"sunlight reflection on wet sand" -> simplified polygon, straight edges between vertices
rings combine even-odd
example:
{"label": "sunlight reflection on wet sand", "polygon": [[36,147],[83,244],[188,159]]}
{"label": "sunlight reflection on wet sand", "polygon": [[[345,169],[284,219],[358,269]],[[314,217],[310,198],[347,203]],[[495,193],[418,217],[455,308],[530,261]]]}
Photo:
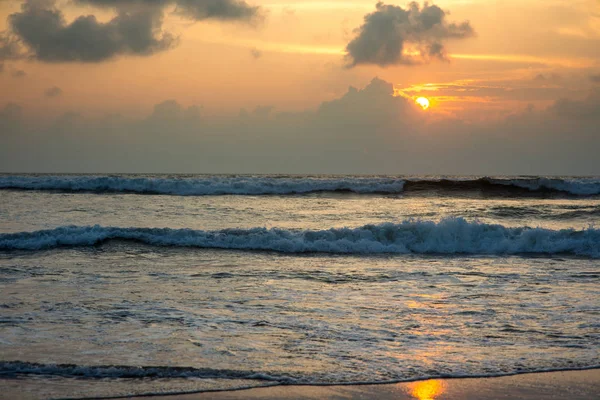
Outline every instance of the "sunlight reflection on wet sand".
{"label": "sunlight reflection on wet sand", "polygon": [[406,386],[406,390],[410,395],[416,399],[421,400],[435,400],[446,391],[447,382],[438,380],[429,380],[416,382],[411,383]]}

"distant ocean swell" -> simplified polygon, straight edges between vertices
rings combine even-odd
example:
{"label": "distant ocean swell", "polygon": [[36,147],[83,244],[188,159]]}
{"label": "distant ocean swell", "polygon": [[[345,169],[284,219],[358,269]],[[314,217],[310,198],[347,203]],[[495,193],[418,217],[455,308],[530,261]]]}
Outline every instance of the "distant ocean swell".
{"label": "distant ocean swell", "polygon": [[532,193],[560,193],[579,196],[592,196],[600,194],[600,178],[507,178],[437,179],[404,179],[389,177],[283,177],[261,176],[209,176],[198,178],[131,177],[119,176],[27,176],[5,175],[0,177],[0,189],[104,193],[121,193],[158,194],[188,196],[217,195],[279,195],[321,192],[352,192],[361,194],[372,193],[395,194],[405,192],[428,190],[453,191],[469,191],[500,192],[517,195]]}
{"label": "distant ocean swell", "polygon": [[415,254],[477,254],[481,255],[524,254],[542,255],[565,254],[595,258],[600,258],[600,230],[591,228],[583,230],[557,230],[523,227],[510,227],[467,221],[461,218],[452,218],[436,222],[408,220],[398,224],[367,225],[359,228],[338,228],[317,231],[256,228],[248,229],[229,229],[214,231],[160,228],[128,228],[93,226],[67,226],[49,230],[6,234],[0,234],[0,250],[38,250],[69,246],[91,246],[111,240],[128,240],[156,246],[172,246],[248,250],[262,250],[289,253],[304,253],[313,252],[351,254],[376,254],[380,253]]}
{"label": "distant ocean swell", "polygon": [[402,179],[382,178],[286,178],[264,177],[235,177],[219,176],[199,178],[162,178],[118,177],[54,176],[42,177],[0,176],[0,189],[43,190],[78,192],[159,194],[189,196],[216,195],[270,195],[299,194],[315,192],[333,192],[337,191],[361,193],[401,193],[405,183]]}

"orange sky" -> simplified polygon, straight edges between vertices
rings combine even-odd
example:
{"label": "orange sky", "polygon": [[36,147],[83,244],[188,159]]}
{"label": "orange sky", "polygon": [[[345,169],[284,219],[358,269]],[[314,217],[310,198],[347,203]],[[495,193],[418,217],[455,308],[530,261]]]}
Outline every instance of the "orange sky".
{"label": "orange sky", "polygon": [[[440,0],[435,3],[450,12],[449,18],[455,21],[469,20],[477,33],[476,37],[447,43],[452,62],[413,66],[359,66],[350,70],[343,68],[344,47],[365,14],[374,10],[374,2],[369,0],[307,1],[268,0],[259,2],[267,17],[256,24],[217,22],[190,23],[169,11],[163,28],[179,35],[180,43],[176,48],[147,57],[123,56],[99,63],[67,63],[51,64],[25,60],[5,62],[4,72],[0,77],[0,103],[15,102],[25,107],[30,114],[49,115],[70,111],[93,114],[114,113],[141,115],[147,113],[153,105],[166,99],[175,99],[183,105],[198,104],[208,114],[236,113],[242,108],[270,105],[281,111],[313,108],[323,101],[339,97],[351,85],[362,87],[376,75],[412,96],[422,95],[434,98],[434,106],[429,111],[469,114],[471,110],[483,108],[493,114],[508,113],[531,104],[546,105],[560,97],[583,97],[587,86],[586,76],[600,70],[600,2],[593,0],[540,0],[491,2],[486,0]],[[89,12],[108,20],[113,12],[89,7],[77,7],[62,1],[67,20]],[[441,90],[438,85],[465,85],[465,81],[473,86],[498,88],[492,95]],[[19,1],[0,2],[0,18],[6,30],[6,16],[19,10]],[[44,89],[54,86],[62,88],[62,96],[50,100],[43,95]],[[19,78],[10,73],[22,69],[27,75]],[[417,90],[425,84],[431,84],[428,90]],[[258,51],[258,59],[251,55],[253,49]],[[387,2],[404,6],[406,2]],[[534,79],[540,75],[549,79]]]}
{"label": "orange sky", "polygon": [[[185,0],[0,0],[0,172],[189,172],[475,174],[600,174],[597,158],[600,141],[600,0],[444,0],[410,5],[403,1],[320,0]],[[423,111],[414,102],[420,96],[428,98],[431,106]]]}

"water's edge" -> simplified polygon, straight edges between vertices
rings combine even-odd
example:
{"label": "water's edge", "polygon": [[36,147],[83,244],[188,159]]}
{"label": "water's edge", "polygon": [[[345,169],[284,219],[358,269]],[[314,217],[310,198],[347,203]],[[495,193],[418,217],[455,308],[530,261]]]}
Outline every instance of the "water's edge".
{"label": "water's edge", "polygon": [[[237,392],[262,388],[270,388],[284,386],[309,387],[357,386],[375,386],[399,384],[425,381],[435,379],[452,380],[475,379],[490,379],[516,376],[540,374],[560,372],[570,372],[594,370],[600,370],[600,364],[597,365],[577,367],[559,368],[553,368],[525,371],[518,371],[503,373],[491,374],[454,375],[448,374],[432,375],[413,378],[381,381],[332,382],[313,382],[309,383],[285,381],[270,382],[261,385],[243,386],[234,388],[222,389],[205,389],[186,391],[152,392],[111,396],[77,397],[62,397],[54,400],[85,400],[94,399],[105,400],[131,398],[158,397],[159,396],[174,396],[207,393],[216,393]],[[0,381],[4,379],[0,371]]]}

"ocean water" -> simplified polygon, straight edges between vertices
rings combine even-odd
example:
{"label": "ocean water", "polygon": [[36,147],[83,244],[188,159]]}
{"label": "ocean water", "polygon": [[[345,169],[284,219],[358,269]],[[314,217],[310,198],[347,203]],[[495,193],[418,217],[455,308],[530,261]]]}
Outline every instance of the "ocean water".
{"label": "ocean water", "polygon": [[0,381],[3,398],[73,398],[221,390],[270,385],[393,382],[434,377],[491,376],[539,371],[599,367],[600,358],[600,178],[520,177],[286,176],[132,175],[97,176],[0,175]]}

